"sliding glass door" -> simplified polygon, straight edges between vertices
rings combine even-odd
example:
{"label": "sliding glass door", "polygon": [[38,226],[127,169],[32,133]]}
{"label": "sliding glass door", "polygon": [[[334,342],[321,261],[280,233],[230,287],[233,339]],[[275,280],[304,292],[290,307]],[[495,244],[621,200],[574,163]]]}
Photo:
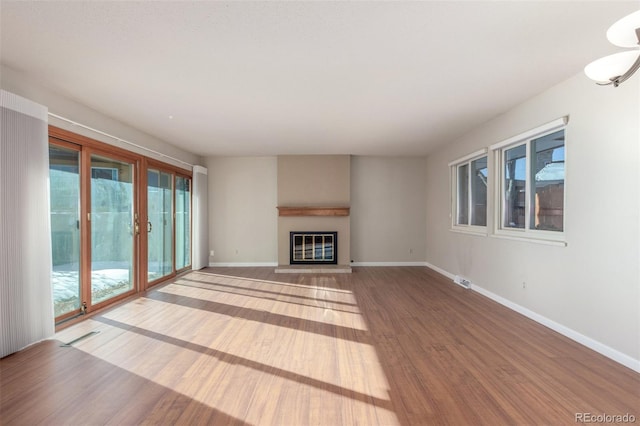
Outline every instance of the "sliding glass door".
{"label": "sliding glass door", "polygon": [[50,126],[49,173],[52,235],[54,311],[57,323],[66,321],[84,313],[104,307],[172,277],[191,266],[191,178],[186,170]]}
{"label": "sliding glass door", "polygon": [[51,138],[49,153],[50,200],[53,272],[54,314],[58,322],[66,320],[93,308],[106,305],[111,301],[132,293],[136,290],[136,254],[138,226],[136,220],[136,169],[137,161],[133,158],[100,152],[92,148]]}
{"label": "sliding glass door", "polygon": [[91,232],[91,304],[94,305],[128,292],[134,289],[134,272],[136,225],[134,219],[134,209],[135,183],[134,176],[135,166],[133,162],[93,154],[91,158],[91,208],[88,216]]}
{"label": "sliding glass door", "polygon": [[191,177],[181,176],[177,170],[166,169],[158,167],[154,164],[147,168],[147,200],[147,278],[148,282],[155,282],[174,275],[179,271],[191,265],[191,252],[190,248],[191,240]]}

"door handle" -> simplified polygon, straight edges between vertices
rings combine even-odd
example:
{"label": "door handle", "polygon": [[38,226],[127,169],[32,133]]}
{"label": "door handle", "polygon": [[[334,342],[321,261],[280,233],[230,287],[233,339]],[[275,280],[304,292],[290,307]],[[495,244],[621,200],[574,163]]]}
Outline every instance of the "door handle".
{"label": "door handle", "polygon": [[147,222],[147,226],[148,224],[147,229],[148,233],[151,233],[152,231],[152,224],[151,222]]}
{"label": "door handle", "polygon": [[139,223],[138,212],[134,213],[134,233],[135,235],[139,235],[140,233],[140,225]]}

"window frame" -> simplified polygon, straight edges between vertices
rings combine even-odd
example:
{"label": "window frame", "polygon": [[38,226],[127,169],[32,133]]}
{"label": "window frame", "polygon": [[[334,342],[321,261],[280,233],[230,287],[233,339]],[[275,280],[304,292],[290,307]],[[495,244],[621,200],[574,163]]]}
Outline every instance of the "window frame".
{"label": "window frame", "polygon": [[[494,200],[493,231],[492,236],[511,239],[522,240],[554,245],[566,246],[566,210],[567,176],[566,170],[567,154],[567,127],[569,116],[565,116],[492,145],[489,148],[493,155],[494,163]],[[564,187],[563,194],[563,231],[557,231],[532,229],[530,225],[532,220],[531,203],[532,192],[534,188],[531,173],[531,163],[532,159],[531,146],[533,140],[563,130],[565,138],[564,147],[565,174],[563,183]],[[525,149],[525,204],[524,208],[525,218],[524,228],[505,227],[504,222],[506,201],[504,184],[505,178],[505,169],[506,151],[524,145]]]}
{"label": "window frame", "polygon": [[[487,148],[483,148],[449,163],[451,184],[450,189],[451,196],[450,217],[450,231],[484,236],[488,235],[489,211],[489,192],[491,187],[489,181],[491,177],[489,162],[489,157]],[[484,226],[471,224],[473,202],[472,186],[471,177],[472,163],[484,157],[487,161],[487,186],[486,203],[485,207],[486,223]],[[468,166],[467,193],[467,212],[468,224],[458,224],[459,210],[459,194],[458,175],[459,167]]]}

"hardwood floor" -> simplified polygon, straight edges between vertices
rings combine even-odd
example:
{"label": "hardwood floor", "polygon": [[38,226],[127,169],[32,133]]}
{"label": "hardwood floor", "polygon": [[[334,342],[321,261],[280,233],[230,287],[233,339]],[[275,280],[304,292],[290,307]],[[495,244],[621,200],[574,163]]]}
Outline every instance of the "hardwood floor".
{"label": "hardwood floor", "polygon": [[[640,375],[480,295],[457,286],[428,268],[354,268],[353,274],[318,275],[302,274],[275,274],[273,268],[210,268],[183,276],[136,299],[59,332],[54,340],[44,342],[0,360],[0,425],[174,424],[331,425],[503,425],[543,425],[576,424],[576,413],[632,416],[640,423]],[[70,348],[60,346],[91,332],[98,332],[74,343]]]}

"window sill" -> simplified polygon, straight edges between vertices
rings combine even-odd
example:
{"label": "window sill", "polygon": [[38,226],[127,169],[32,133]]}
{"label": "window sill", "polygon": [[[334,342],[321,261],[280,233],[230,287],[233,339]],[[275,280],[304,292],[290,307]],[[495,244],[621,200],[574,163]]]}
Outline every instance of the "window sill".
{"label": "window sill", "polygon": [[510,240],[546,245],[562,247],[566,247],[568,244],[565,240],[561,239],[541,238],[533,236],[517,235],[496,232],[496,233],[491,234],[491,237]]}
{"label": "window sill", "polygon": [[477,229],[471,228],[452,227],[448,229],[453,232],[458,233],[477,236],[482,236],[487,237],[488,233],[485,227],[478,227]]}

